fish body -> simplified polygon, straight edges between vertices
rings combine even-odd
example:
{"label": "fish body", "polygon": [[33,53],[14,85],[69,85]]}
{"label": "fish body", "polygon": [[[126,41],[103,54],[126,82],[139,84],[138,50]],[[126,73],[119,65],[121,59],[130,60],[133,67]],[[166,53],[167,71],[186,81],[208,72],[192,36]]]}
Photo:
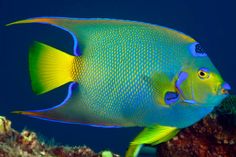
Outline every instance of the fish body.
{"label": "fish body", "polygon": [[[47,109],[32,111],[24,111],[16,112],[23,114],[44,119],[69,123],[89,124],[94,126],[113,127],[126,127],[137,126],[151,128],[158,126],[144,131],[133,143],[138,146],[146,141],[142,138],[146,132],[161,130],[159,126],[169,126],[163,130],[170,130],[174,135],[178,132],[177,130],[191,125],[198,121],[212,111],[227,95],[226,91],[230,89],[229,85],[223,81],[219,73],[199,43],[192,38],[180,32],[165,27],[144,23],[121,20],[101,19],[46,18],[34,18],[15,22],[10,24],[31,23],[41,23],[53,25],[69,32],[72,36],[74,40],[74,56],[65,53],[52,47],[42,43],[36,42],[30,50],[30,71],[33,89],[36,93],[41,94],[51,90],[66,83],[70,82],[68,95],[62,103],[54,107]],[[156,144],[166,140],[159,140],[166,135],[156,137],[159,142],[151,141]],[[145,142],[150,143],[150,139]],[[135,151],[140,149],[135,147]]]}

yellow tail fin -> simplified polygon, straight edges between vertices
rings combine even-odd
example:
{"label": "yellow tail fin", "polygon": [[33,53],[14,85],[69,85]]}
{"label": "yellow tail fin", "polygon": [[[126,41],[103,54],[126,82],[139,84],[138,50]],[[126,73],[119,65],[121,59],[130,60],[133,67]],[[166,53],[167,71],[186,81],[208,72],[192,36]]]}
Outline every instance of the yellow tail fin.
{"label": "yellow tail fin", "polygon": [[33,91],[39,94],[45,93],[51,90],[69,82],[74,81],[75,81],[75,77],[73,71],[73,65],[76,57],[72,56],[52,47],[49,46],[45,44],[39,42],[35,42],[33,46],[30,48],[29,59],[29,67],[32,84]]}

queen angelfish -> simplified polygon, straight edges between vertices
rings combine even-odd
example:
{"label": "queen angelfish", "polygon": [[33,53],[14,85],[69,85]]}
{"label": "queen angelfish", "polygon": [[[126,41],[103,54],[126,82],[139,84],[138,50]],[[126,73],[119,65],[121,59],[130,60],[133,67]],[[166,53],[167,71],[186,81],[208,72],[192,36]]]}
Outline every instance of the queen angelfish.
{"label": "queen angelfish", "polygon": [[13,112],[37,118],[59,122],[105,127],[130,127],[137,126],[146,128],[131,143],[129,148],[126,153],[126,157],[136,157],[143,144],[150,144],[154,145],[168,140],[178,133],[181,128],[187,127],[195,123],[204,117],[227,96],[230,89],[230,85],[224,81],[218,71],[212,63],[201,45],[192,38],[180,32],[161,26],[138,22],[124,20],[102,19],[87,19],[48,17],[43,17],[39,18],[34,18],[18,21],[7,25],[30,23],[36,23],[49,24],[66,31],[72,35],[74,42],[74,55],[70,55],[55,48],[36,41],[30,49],[29,56],[29,68],[33,91],[37,94],[43,94],[65,84],[69,83],[68,95],[62,103],[51,108],[39,110],[21,111]]}

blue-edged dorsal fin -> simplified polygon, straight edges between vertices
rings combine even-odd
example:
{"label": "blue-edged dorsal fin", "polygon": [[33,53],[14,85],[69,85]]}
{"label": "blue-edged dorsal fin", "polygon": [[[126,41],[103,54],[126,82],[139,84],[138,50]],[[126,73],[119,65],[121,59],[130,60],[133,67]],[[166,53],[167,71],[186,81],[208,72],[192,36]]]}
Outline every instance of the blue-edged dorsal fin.
{"label": "blue-edged dorsal fin", "polygon": [[[56,17],[37,17],[35,18],[31,18],[23,20],[21,20],[7,24],[6,26],[10,26],[12,25],[19,24],[34,23],[49,24],[59,28],[68,32],[72,35],[74,42],[74,55],[77,56],[81,55],[85,47],[91,39],[94,39],[93,35],[97,35],[97,36],[96,41],[98,37],[102,39],[108,34],[104,33],[100,33],[103,32],[99,30],[106,30],[114,27],[110,27],[114,25],[111,24],[131,23],[131,21],[119,20],[115,20],[103,18],[76,18]],[[99,34],[97,33],[100,32]]]}
{"label": "blue-edged dorsal fin", "polygon": [[93,126],[98,127],[112,128],[117,127],[122,127],[120,126],[115,124],[111,124],[105,120],[93,114],[89,114],[86,110],[86,105],[82,102],[80,98],[79,87],[77,83],[74,82],[69,85],[68,92],[68,94],[64,101],[58,105],[55,106],[47,109],[36,110],[22,111],[13,111],[12,113],[20,114],[35,118],[56,122],[72,124],[77,124]]}
{"label": "blue-edged dorsal fin", "polygon": [[[169,35],[169,33],[173,33],[174,36],[178,37],[178,39],[182,39],[187,40],[190,42],[194,42],[194,40],[188,36],[182,33],[169,28],[151,24],[142,22],[126,20],[122,20],[105,18],[79,18],[57,17],[34,17],[36,18],[31,18],[10,23],[5,26],[8,26],[16,24],[35,23],[49,24],[55,26],[68,32],[71,34],[74,40],[74,55],[76,56],[81,55],[84,50],[88,46],[88,42],[92,43],[97,40],[101,39],[101,41],[112,35],[113,33],[112,38],[116,33],[120,37],[123,33],[117,30],[122,27],[116,27],[119,25],[126,25],[123,30],[124,33],[128,29],[133,28],[129,26],[142,26],[141,27],[141,28],[145,27],[152,28],[156,27],[160,28],[158,30],[162,32],[163,31],[167,31]],[[124,36],[122,37],[126,37],[128,36]]]}
{"label": "blue-edged dorsal fin", "polygon": [[70,33],[73,38],[74,42],[74,55],[77,56],[81,55],[81,52],[79,47],[78,40],[79,39],[81,46],[83,43],[82,37],[81,39],[79,35],[81,33],[78,28],[75,27],[75,23],[76,24],[78,25],[79,21],[78,19],[72,18],[53,17],[38,17],[36,18],[31,18],[23,20],[16,21],[8,24],[5,26],[9,26],[17,24],[35,23],[48,24],[55,26]]}

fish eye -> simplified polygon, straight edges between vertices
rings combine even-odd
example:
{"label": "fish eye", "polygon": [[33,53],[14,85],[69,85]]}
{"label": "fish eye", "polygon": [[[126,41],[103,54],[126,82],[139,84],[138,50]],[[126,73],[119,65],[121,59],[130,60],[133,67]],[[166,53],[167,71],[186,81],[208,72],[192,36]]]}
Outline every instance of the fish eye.
{"label": "fish eye", "polygon": [[206,68],[200,68],[198,72],[198,75],[200,79],[205,79],[209,78],[210,74],[208,69]]}

